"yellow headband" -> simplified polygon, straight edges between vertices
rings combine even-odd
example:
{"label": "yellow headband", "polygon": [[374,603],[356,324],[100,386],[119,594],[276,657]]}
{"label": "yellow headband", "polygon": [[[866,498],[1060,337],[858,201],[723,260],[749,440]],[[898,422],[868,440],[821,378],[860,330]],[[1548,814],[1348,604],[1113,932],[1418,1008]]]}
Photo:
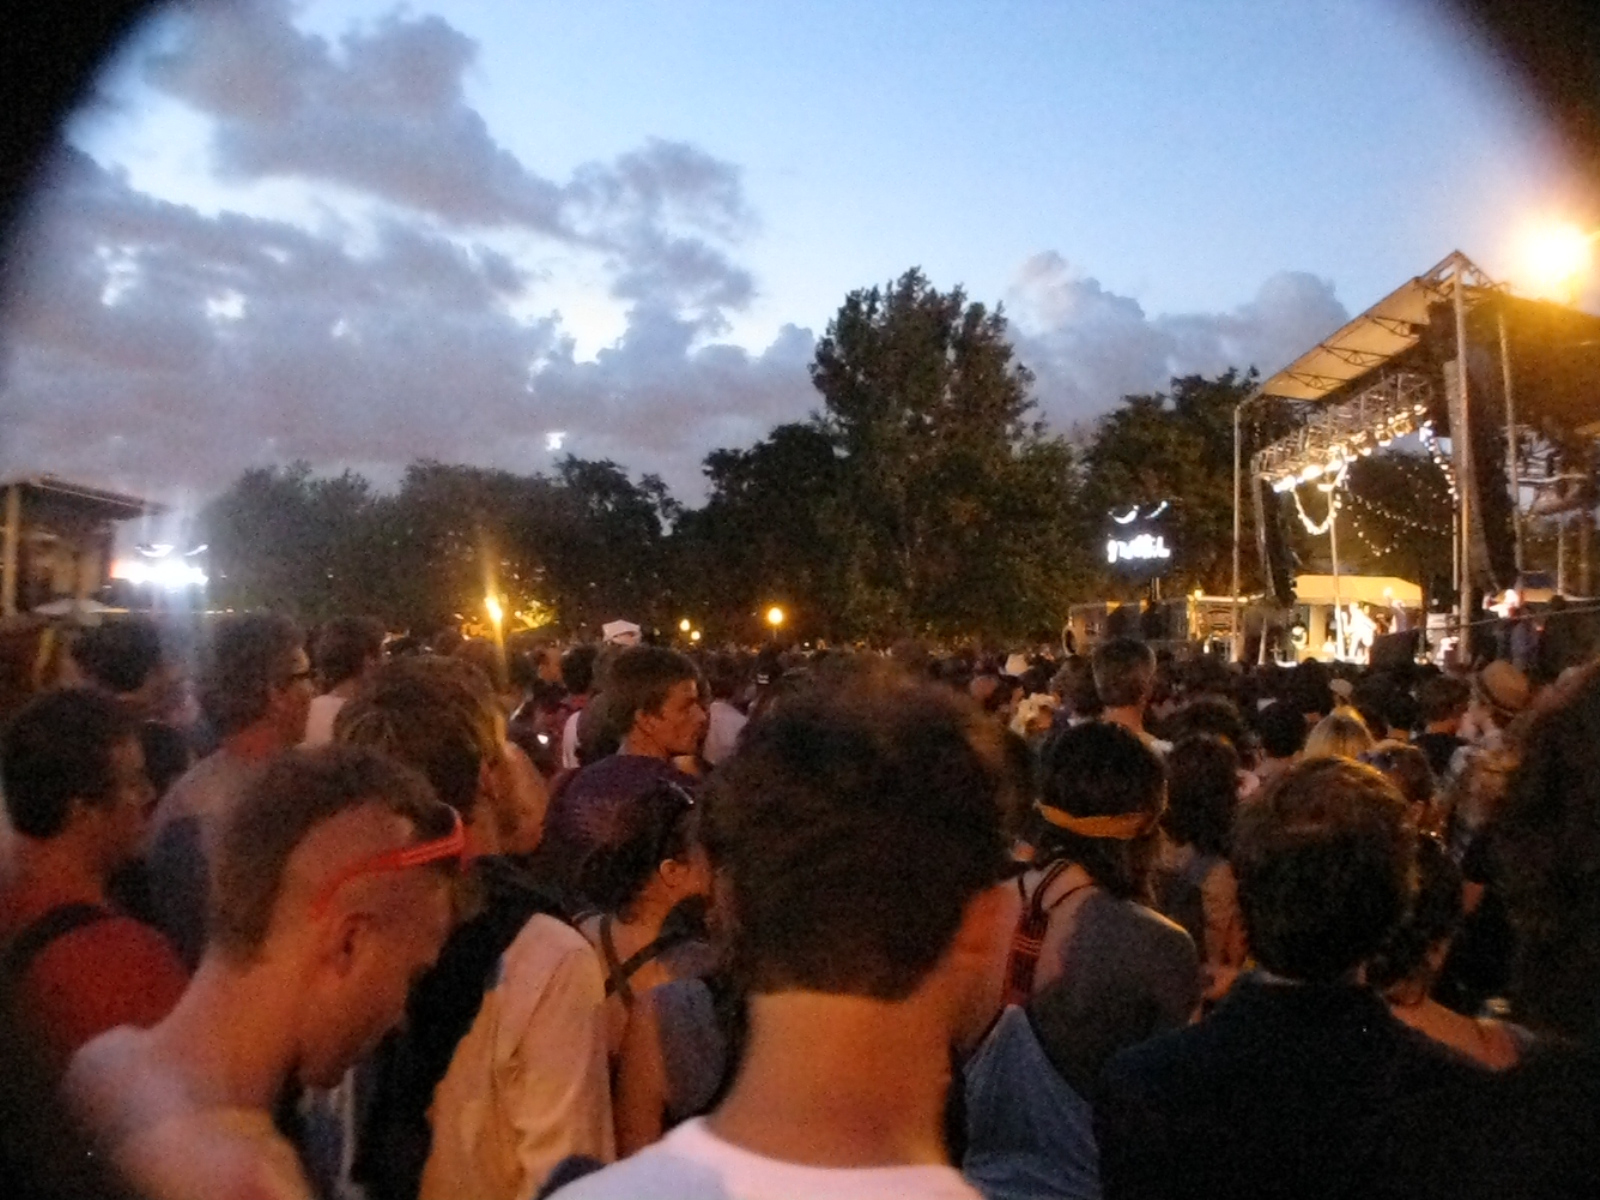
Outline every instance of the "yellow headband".
{"label": "yellow headband", "polygon": [[1040,815],[1053,826],[1085,838],[1127,841],[1144,836],[1154,828],[1160,813],[1136,812],[1112,816],[1078,817],[1056,808],[1041,804],[1037,807]]}

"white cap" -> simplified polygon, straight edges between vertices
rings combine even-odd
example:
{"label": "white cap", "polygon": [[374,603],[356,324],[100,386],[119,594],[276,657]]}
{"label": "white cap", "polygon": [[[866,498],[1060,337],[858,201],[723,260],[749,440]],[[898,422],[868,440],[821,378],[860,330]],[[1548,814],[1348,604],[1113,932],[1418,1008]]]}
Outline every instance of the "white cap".
{"label": "white cap", "polygon": [[641,631],[639,625],[623,620],[616,620],[602,625],[603,639],[605,643],[623,646],[634,646],[639,644]]}
{"label": "white cap", "polygon": [[1007,659],[1004,666],[1003,675],[1020,678],[1029,671],[1029,661],[1025,655],[1018,653],[1013,653]]}

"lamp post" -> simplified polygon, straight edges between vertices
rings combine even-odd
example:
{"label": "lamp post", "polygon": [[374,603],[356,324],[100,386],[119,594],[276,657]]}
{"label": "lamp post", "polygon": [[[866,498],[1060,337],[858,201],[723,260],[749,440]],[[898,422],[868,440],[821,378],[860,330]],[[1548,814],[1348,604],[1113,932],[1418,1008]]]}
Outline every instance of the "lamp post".
{"label": "lamp post", "polygon": [[777,605],[773,605],[767,610],[765,617],[773,638],[775,641],[786,620],[786,614],[783,608]]}

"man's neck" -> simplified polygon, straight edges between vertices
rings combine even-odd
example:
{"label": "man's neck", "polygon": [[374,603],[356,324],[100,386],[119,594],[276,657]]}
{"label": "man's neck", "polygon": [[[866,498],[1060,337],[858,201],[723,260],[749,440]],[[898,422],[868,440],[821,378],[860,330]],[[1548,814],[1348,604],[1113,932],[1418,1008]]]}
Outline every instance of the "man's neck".
{"label": "man's neck", "polygon": [[221,739],[220,749],[247,763],[256,763],[271,757],[290,747],[274,724],[264,719]]}
{"label": "man's neck", "polygon": [[284,1005],[273,1001],[284,999],[282,982],[259,978],[261,969],[238,969],[209,954],[203,961],[173,1012],[151,1031],[152,1047],[158,1058],[181,1076],[198,1102],[208,1106],[269,1111],[277,1101],[292,1069],[294,1052]]}
{"label": "man's neck", "polygon": [[670,761],[672,754],[651,737],[639,731],[631,731],[620,746],[620,754],[649,757]]}
{"label": "man's neck", "polygon": [[1137,734],[1144,734],[1144,711],[1142,706],[1126,706],[1114,708],[1106,708],[1100,716],[1103,721],[1122,726]]}
{"label": "man's neck", "polygon": [[328,694],[346,701],[353,699],[360,689],[364,679],[362,675],[357,675],[343,681],[329,689]]}
{"label": "man's neck", "polygon": [[916,999],[899,1004],[851,996],[796,992],[751,997],[750,1034],[744,1061],[728,1098],[707,1121],[711,1132],[729,1142],[771,1159],[836,1169],[947,1163],[942,1132],[943,1108],[951,1077],[947,1033],[914,1009]]}

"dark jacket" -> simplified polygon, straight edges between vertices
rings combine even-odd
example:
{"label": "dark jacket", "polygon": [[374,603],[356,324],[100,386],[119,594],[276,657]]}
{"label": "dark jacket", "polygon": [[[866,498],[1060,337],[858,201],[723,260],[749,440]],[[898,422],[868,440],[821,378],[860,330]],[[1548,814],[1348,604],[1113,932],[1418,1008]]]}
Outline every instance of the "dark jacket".
{"label": "dark jacket", "polygon": [[1102,1078],[1095,1116],[1104,1194],[1110,1200],[1126,1197],[1293,1196],[1296,1200],[1367,1195],[1360,1173],[1370,1130],[1399,1101],[1480,1078],[1482,1070],[1396,1021],[1376,993],[1362,987],[1282,984],[1246,976],[1204,1023],[1125,1050],[1111,1061]]}

